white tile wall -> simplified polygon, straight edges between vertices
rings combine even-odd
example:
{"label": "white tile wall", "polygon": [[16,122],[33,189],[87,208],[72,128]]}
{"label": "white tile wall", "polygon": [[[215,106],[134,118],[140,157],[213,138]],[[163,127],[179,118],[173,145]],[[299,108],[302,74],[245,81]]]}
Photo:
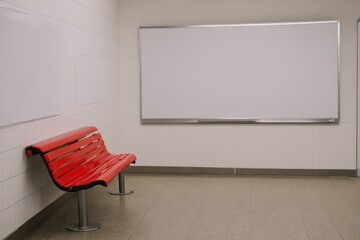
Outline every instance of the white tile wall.
{"label": "white tile wall", "polygon": [[0,212],[4,209],[4,205],[3,200],[4,202],[3,198],[4,200],[3,184],[4,183],[0,182]]}
{"label": "white tile wall", "polygon": [[119,55],[118,52],[118,41],[112,38],[106,37],[102,35],[97,34],[93,32],[84,30],[77,30],[76,33],[76,52],[80,54],[93,56],[107,59],[118,60]]}
{"label": "white tile wall", "polygon": [[121,92],[120,95],[120,108],[121,114],[120,112],[121,120],[120,118],[121,123],[139,123],[140,121],[140,110],[139,112],[140,106],[140,96],[139,92]]}
{"label": "white tile wall", "polygon": [[313,147],[314,155],[314,168],[335,169],[356,169],[356,151],[353,149],[356,149],[356,123],[341,123],[340,125],[334,126],[326,126],[326,125],[314,127],[314,143]]}
{"label": "white tile wall", "polygon": [[111,85],[112,80],[114,77],[114,71],[116,70],[114,62],[110,60],[101,59],[97,57],[94,57],[82,55],[76,55],[76,103],[79,105],[98,103],[105,102],[110,100],[110,95],[108,94],[111,90],[112,86]]}
{"label": "white tile wall", "polygon": [[[49,119],[44,119],[0,128],[0,239],[2,239],[46,206],[63,194],[52,182],[47,171],[39,157],[26,158],[23,153],[25,146],[75,129],[89,123],[93,123],[100,128],[107,126],[107,141],[111,145],[115,145],[117,130],[120,126],[115,127],[116,119],[119,119],[118,109],[119,97],[118,91],[120,86],[119,75],[119,40],[118,1],[107,0],[99,1],[66,0],[62,1],[50,0],[27,1],[23,0],[0,0],[0,5],[28,12],[56,22],[59,27],[60,41],[59,49],[60,57],[60,76],[61,82],[60,115]],[[88,66],[84,71],[96,71],[103,62],[109,63],[106,68],[96,72],[97,78],[101,79],[97,87],[102,87],[106,81],[107,87],[102,96],[109,100],[105,103],[88,104],[83,106],[76,105],[76,70],[80,67],[75,58],[79,55],[94,59],[95,66]],[[91,84],[88,79],[84,79],[83,84]]]}
{"label": "white tile wall", "polygon": [[15,148],[17,149],[10,150],[2,153],[2,163],[4,167],[2,170],[3,170],[3,175],[2,173],[4,180],[5,180],[20,174],[21,173],[23,173],[26,169],[24,150],[23,148]]}
{"label": "white tile wall", "polygon": [[140,1],[126,0],[122,0],[119,9],[119,58],[122,60],[135,60],[139,59],[138,42],[138,27],[143,25],[147,22],[143,19],[146,13],[146,10]]}
{"label": "white tile wall", "polygon": [[28,220],[33,216],[39,212],[43,206],[42,204],[42,200],[41,191],[39,190],[32,194],[20,200],[16,205],[16,218],[16,227],[18,227],[25,223]]}
{"label": "white tile wall", "polygon": [[4,237],[8,236],[10,234],[15,230],[16,230],[16,205],[12,205],[12,206],[6,209],[2,212],[3,216],[3,231]]}
{"label": "white tile wall", "polygon": [[[119,5],[120,39],[119,51],[120,55],[121,83],[120,89],[122,98],[120,108],[124,113],[121,118],[121,146],[128,147],[142,156],[137,165],[157,165],[164,163],[174,166],[195,166],[199,163],[208,167],[217,167],[221,166],[232,167],[322,169],[355,169],[356,159],[355,155],[356,149],[355,127],[356,117],[356,36],[357,31],[356,22],[359,16],[360,2],[355,0],[225,0],[189,1],[174,0],[170,1],[158,0],[144,1],[122,0]],[[232,125],[206,126],[198,125],[186,127],[188,136],[188,141],[185,145],[188,150],[187,154],[195,156],[193,160],[183,159],[168,161],[170,153],[162,159],[160,155],[150,151],[149,147],[162,149],[163,143],[159,134],[149,130],[149,126],[139,124],[137,120],[140,112],[138,90],[139,92],[138,76],[135,70],[139,54],[137,30],[139,26],[170,25],[190,25],[206,23],[212,24],[233,23],[231,24],[248,23],[328,20],[330,19],[341,20],[341,47],[340,51],[341,77],[340,87],[341,121],[340,125],[315,125],[311,124],[281,125]],[[157,130],[173,132],[179,125],[168,125],[163,128],[157,126]],[[172,145],[172,151],[181,152],[184,146],[180,141],[178,146]],[[153,139],[150,145],[143,144],[141,139]],[[213,128],[213,136],[206,129]]]}
{"label": "white tile wall", "polygon": [[4,179],[3,174],[4,169],[3,166],[3,162],[2,157],[3,159],[1,152],[0,153],[0,181],[1,183]]}
{"label": "white tile wall", "polygon": [[44,139],[44,131],[43,124],[41,121],[40,123],[36,123],[25,125],[25,144],[23,145],[29,145],[40,141]]}
{"label": "white tile wall", "polygon": [[239,151],[237,167],[250,168],[290,168],[288,157],[288,127],[284,125],[275,126],[271,125],[251,126],[244,125],[239,128],[239,132],[238,149]]}
{"label": "white tile wall", "polygon": [[189,126],[189,149],[188,153],[190,153],[187,158],[188,158],[188,164],[191,166],[203,167],[207,167],[209,162],[214,163],[214,150],[213,152],[214,146],[214,131],[212,126]]}
{"label": "white tile wall", "polygon": [[233,167],[237,165],[238,159],[238,148],[239,130],[236,125],[231,125],[229,126],[214,126],[214,147],[213,145],[214,153],[214,163],[219,167]]}
{"label": "white tile wall", "polygon": [[[0,152],[4,151],[3,150],[3,131],[4,130],[0,129]],[[1,181],[1,177],[0,179]]]}
{"label": "white tile wall", "polygon": [[340,105],[340,114],[341,122],[356,122],[356,101],[353,100],[356,99],[357,90],[356,88],[357,80],[356,82],[357,73],[357,69],[356,65],[342,65],[340,71],[340,94],[341,98]]}
{"label": "white tile wall", "polygon": [[120,62],[120,87],[121,91],[138,91],[140,88],[140,70],[139,61],[131,60],[125,60]]}
{"label": "white tile wall", "polygon": [[117,19],[118,12],[118,8],[115,6],[111,0],[105,0],[101,1],[95,0],[73,0],[77,3],[94,11],[101,15],[114,21],[118,20]]}
{"label": "white tile wall", "polygon": [[3,239],[5,237],[4,234],[4,223],[3,212],[0,212],[0,239]]}
{"label": "white tile wall", "polygon": [[24,145],[25,139],[24,126],[22,125],[18,126],[17,124],[17,126],[13,126],[6,128],[3,129],[2,138],[2,142],[3,146],[2,147],[2,151],[5,151],[10,150],[15,148],[20,147]]}
{"label": "white tile wall", "polygon": [[41,185],[42,187],[51,183],[52,183],[52,180],[48,170],[46,166],[44,164],[42,165],[41,166]]}
{"label": "white tile wall", "polygon": [[42,167],[40,166],[41,167],[34,168],[20,175],[20,182],[21,180],[20,187],[20,197],[21,199],[29,195],[39,189],[40,189],[41,185],[41,171]]}
{"label": "white tile wall", "polygon": [[206,2],[206,24],[223,24],[224,22],[224,14],[223,5],[221,0],[210,0]]}
{"label": "white tile wall", "polygon": [[206,9],[203,2],[199,1],[154,1],[156,2],[149,1],[145,1],[143,6],[144,8],[144,19],[148,25],[167,26],[192,25],[206,24]]}
{"label": "white tile wall", "polygon": [[295,125],[297,126],[289,126],[289,137],[288,141],[289,145],[289,167],[296,169],[314,169],[313,160],[313,127]]}
{"label": "white tile wall", "polygon": [[14,177],[4,181],[3,184],[3,200],[4,208],[8,208],[17,202],[22,194],[21,192],[22,186],[21,187],[22,181],[22,175],[18,175]]}

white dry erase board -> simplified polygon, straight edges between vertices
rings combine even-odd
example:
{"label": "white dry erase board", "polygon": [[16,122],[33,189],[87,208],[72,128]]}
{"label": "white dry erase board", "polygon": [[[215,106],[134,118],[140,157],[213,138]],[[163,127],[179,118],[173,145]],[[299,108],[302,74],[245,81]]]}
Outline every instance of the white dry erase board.
{"label": "white dry erase board", "polygon": [[53,23],[41,17],[7,8],[0,7],[0,126],[12,124],[55,115],[59,113],[59,78],[60,74],[59,57],[59,35],[57,26]]}
{"label": "white dry erase board", "polygon": [[139,29],[141,59],[141,119],[143,123],[234,122],[339,122],[339,21],[325,21],[320,22],[269,23],[263,24],[224,25],[176,27],[143,27]]}

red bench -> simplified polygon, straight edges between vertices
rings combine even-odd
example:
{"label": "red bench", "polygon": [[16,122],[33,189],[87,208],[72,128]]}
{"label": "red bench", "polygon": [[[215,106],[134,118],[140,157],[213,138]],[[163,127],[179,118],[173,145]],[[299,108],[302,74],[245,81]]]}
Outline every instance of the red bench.
{"label": "red bench", "polygon": [[119,183],[119,192],[110,194],[125,195],[133,192],[125,192],[124,175],[123,170],[136,160],[135,155],[130,153],[113,155],[108,152],[103,139],[96,127],[84,127],[68,133],[30,145],[25,150],[26,156],[30,156],[39,154],[43,160],[48,170],[55,185],[64,191],[71,192],[78,192],[79,200],[79,223],[70,225],[67,228],[74,231],[91,231],[100,228],[100,224],[94,223],[88,223],[87,217],[86,196],[85,190],[93,187],[97,185],[101,185],[107,187],[110,181],[118,175]]}

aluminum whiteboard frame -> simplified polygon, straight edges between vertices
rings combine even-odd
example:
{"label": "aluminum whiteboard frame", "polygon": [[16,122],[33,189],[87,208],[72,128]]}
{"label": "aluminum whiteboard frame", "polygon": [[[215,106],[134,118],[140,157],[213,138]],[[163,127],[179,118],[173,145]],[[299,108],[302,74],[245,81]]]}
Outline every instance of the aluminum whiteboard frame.
{"label": "aluminum whiteboard frame", "polygon": [[[207,124],[216,123],[254,123],[269,124],[274,123],[279,124],[283,123],[292,124],[300,123],[304,124],[319,123],[340,123],[340,51],[340,20],[329,20],[327,21],[310,21],[288,22],[257,23],[239,24],[230,24],[208,25],[194,25],[172,26],[142,26],[138,27],[139,43],[140,77],[140,119],[142,124],[188,124],[209,123]],[[186,118],[151,118],[144,119],[142,115],[142,54],[141,29],[181,28],[214,28],[235,27],[258,26],[269,26],[292,25],[321,24],[325,24],[327,23],[336,23],[337,25],[337,78],[338,91],[337,95],[338,101],[338,114],[337,118],[325,118],[303,119],[272,119],[263,117],[261,118],[216,118],[212,119]]]}

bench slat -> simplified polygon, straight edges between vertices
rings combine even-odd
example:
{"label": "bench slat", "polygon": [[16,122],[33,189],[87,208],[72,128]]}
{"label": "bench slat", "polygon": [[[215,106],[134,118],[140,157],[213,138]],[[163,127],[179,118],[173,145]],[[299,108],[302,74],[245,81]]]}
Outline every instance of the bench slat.
{"label": "bench slat", "polygon": [[38,149],[39,150],[43,153],[46,153],[47,151],[55,149],[59,147],[67,144],[82,138],[98,130],[97,129],[96,127],[89,126],[91,127],[84,127],[74,131],[52,138],[48,139],[32,145],[31,146]]}
{"label": "bench slat", "polygon": [[103,157],[102,155],[100,159],[96,158],[89,160],[86,164],[79,166],[76,172],[72,172],[67,175],[65,180],[61,184],[74,186],[83,185],[80,183],[87,184],[92,178],[92,181],[96,178],[94,177],[102,174],[101,169],[102,168],[106,166],[103,166],[116,161],[120,158],[119,157],[118,155],[113,155],[109,154],[104,156]]}
{"label": "bench slat", "polygon": [[[110,156],[111,162],[106,168],[104,168],[102,172],[100,171],[94,171],[85,175],[84,174],[82,178],[77,177],[81,174],[80,172],[72,176],[71,181],[69,179],[67,182],[63,183],[64,185],[73,186],[79,186],[88,184],[92,182],[97,181],[102,182],[104,186],[108,186],[107,185],[118,173],[122,171],[128,166],[136,159],[134,155],[132,154],[123,154],[125,155],[120,157],[124,160],[120,161],[119,162],[117,156],[112,155]],[[86,173],[86,169],[85,168],[87,166],[82,166],[84,167],[82,174]]]}
{"label": "bench slat", "polygon": [[85,147],[91,143],[96,141],[100,139],[100,134],[96,134],[89,136],[73,143],[57,149],[53,151],[51,151],[44,155],[46,160],[49,162],[50,162],[70,153]]}
{"label": "bench slat", "polygon": [[[86,146],[86,148],[83,148],[77,151],[75,151],[70,154],[66,155],[63,157],[53,161],[49,163],[49,167],[51,171],[55,171],[60,168],[61,168],[67,164],[79,158],[80,156],[85,155],[89,153],[95,149],[103,145],[104,145],[104,141],[101,138],[99,141],[92,143]],[[46,159],[46,154],[45,157]]]}
{"label": "bench slat", "polygon": [[56,179],[68,173],[68,172],[77,171],[77,169],[76,168],[80,166],[86,162],[87,161],[93,158],[97,155],[101,153],[104,155],[110,154],[106,151],[106,149],[104,145],[103,145],[100,147],[96,148],[90,152],[84,155],[82,155],[78,158],[70,162],[63,167],[58,169],[55,171],[53,173],[54,178]]}

